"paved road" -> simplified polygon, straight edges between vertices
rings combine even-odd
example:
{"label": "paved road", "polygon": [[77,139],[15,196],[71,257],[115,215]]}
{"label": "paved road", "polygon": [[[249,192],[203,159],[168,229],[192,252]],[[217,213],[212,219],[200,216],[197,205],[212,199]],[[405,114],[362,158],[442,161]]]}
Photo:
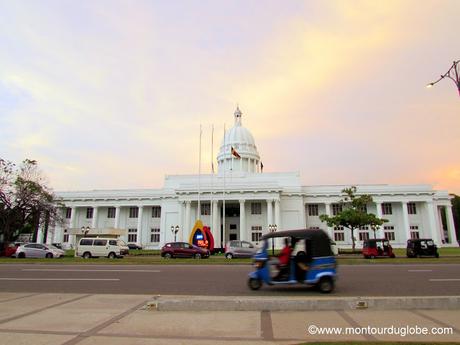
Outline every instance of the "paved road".
{"label": "paved road", "polygon": [[[317,291],[300,285],[288,287],[264,287],[258,291],[251,291],[246,287],[247,275],[252,269],[250,265],[199,265],[195,266],[181,265],[144,265],[140,266],[114,265],[59,265],[37,264],[0,264],[0,292],[21,292],[88,293],[184,295],[199,295],[234,296],[252,295],[256,296],[267,295],[316,295]],[[460,295],[460,265],[456,264],[445,265],[437,264],[435,265],[375,265],[339,266],[339,275],[335,295],[340,296],[435,296]]]}

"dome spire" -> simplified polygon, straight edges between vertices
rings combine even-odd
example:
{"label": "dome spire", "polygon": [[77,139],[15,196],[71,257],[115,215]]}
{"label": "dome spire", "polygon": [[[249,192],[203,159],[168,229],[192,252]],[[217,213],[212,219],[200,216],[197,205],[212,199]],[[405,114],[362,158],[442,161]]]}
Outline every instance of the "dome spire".
{"label": "dome spire", "polygon": [[239,110],[239,106],[237,103],[237,107],[234,113],[235,121],[235,125],[240,126],[241,126],[241,121],[242,113],[240,109]]}

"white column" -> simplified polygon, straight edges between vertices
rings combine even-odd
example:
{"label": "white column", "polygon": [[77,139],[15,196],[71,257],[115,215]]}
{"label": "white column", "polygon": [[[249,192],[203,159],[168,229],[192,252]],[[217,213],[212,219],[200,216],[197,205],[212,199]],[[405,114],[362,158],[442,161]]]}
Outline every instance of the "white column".
{"label": "white column", "polygon": [[408,216],[408,211],[407,202],[403,201],[402,203],[401,201],[402,207],[403,225],[403,229],[405,236],[405,242],[403,243],[407,243],[407,239],[408,240],[411,238],[410,233],[410,228]]}
{"label": "white column", "polygon": [[213,218],[212,221],[212,226],[211,231],[214,237],[214,246],[216,247],[220,247],[221,245],[220,231],[219,216],[218,204],[218,200],[213,200],[212,207]]}
{"label": "white column", "polygon": [[114,228],[119,228],[120,218],[121,207],[120,206],[116,206],[116,212],[115,217]]}
{"label": "white column", "polygon": [[[137,233],[137,244],[139,245],[143,245],[147,244],[146,242],[142,243],[143,241],[143,237],[145,242],[145,233],[144,233],[142,228],[143,222],[143,213],[144,207],[142,206],[138,206],[138,214]],[[148,231],[143,230],[146,232]]]}
{"label": "white column", "polygon": [[267,233],[268,231],[268,226],[272,224],[273,224],[273,206],[271,198],[270,200],[266,200],[267,206]]}
{"label": "white column", "polygon": [[436,213],[434,207],[433,201],[427,201],[425,204],[426,212],[427,212],[430,234],[432,237],[434,242],[439,246],[442,244],[441,241],[440,232],[437,225],[436,218]]}
{"label": "white column", "polygon": [[248,240],[249,235],[248,237],[246,226],[245,206],[245,200],[239,200],[240,206],[240,239],[245,241]]}
{"label": "white column", "polygon": [[457,239],[455,226],[453,218],[452,209],[452,207],[453,206],[449,205],[445,207],[446,212],[447,228],[448,228],[449,242],[452,246],[458,246],[458,241]]}
{"label": "white column", "polygon": [[179,241],[184,241],[184,218],[183,220],[185,213],[185,204],[183,201],[179,201],[179,219],[178,223],[179,227],[180,227],[179,232],[177,237]]}
{"label": "white column", "polygon": [[[382,219],[382,203],[380,202],[376,202],[376,214],[377,218]],[[380,238],[381,239],[385,237],[384,234],[384,225],[381,225],[376,232],[376,238]]]}
{"label": "white column", "polygon": [[[331,203],[325,203],[325,213],[327,216],[331,216]],[[327,232],[329,236],[333,241],[334,239],[333,228],[326,225],[327,227]]]}
{"label": "white column", "polygon": [[302,216],[301,226],[302,228],[306,228],[307,227],[306,216],[306,205],[302,196],[301,203],[302,206],[301,211],[301,218]]}
{"label": "white column", "polygon": [[183,230],[184,241],[187,242],[188,240],[189,235],[192,229],[190,227],[190,219],[191,205],[191,201],[186,201],[185,220],[185,227]]}
{"label": "white column", "polygon": [[77,207],[72,207],[71,209],[70,228],[69,230],[68,228],[69,238],[69,243],[71,247],[74,247],[75,245],[76,235],[72,234],[70,234],[70,229],[75,229],[76,227],[76,217]]}
{"label": "white column", "polygon": [[281,230],[282,228],[281,220],[280,209],[280,201],[281,200],[277,199],[275,201],[275,223],[277,226],[277,231]]}
{"label": "white column", "polygon": [[93,208],[93,214],[91,226],[92,229],[96,229],[98,225],[98,208],[99,207],[95,206]]}

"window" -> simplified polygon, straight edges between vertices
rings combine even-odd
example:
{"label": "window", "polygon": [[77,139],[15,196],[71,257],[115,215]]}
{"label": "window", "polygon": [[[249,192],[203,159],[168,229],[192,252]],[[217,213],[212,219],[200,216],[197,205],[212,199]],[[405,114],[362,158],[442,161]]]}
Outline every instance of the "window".
{"label": "window", "polygon": [[64,243],[68,243],[69,241],[69,235],[67,229],[65,229],[64,232],[63,241]]}
{"label": "window", "polygon": [[230,224],[229,227],[230,230],[237,230],[237,225],[235,224]]}
{"label": "window", "polygon": [[394,226],[384,226],[384,231],[385,239],[392,241],[396,240],[395,239],[395,237]]}
{"label": "window", "polygon": [[332,214],[335,215],[336,215],[342,212],[342,205],[340,204],[332,204]]}
{"label": "window", "polygon": [[385,215],[391,215],[392,213],[392,204],[390,203],[382,203],[382,214]]}
{"label": "window", "polygon": [[151,232],[150,242],[155,243],[159,243],[160,241],[160,228],[153,228],[152,227]]}
{"label": "window", "polygon": [[308,207],[308,215],[311,216],[318,216],[319,212],[318,211],[318,204],[309,204]]}
{"label": "window", "polygon": [[362,241],[369,240],[369,233],[367,232],[359,232],[359,240]]}
{"label": "window", "polygon": [[116,214],[116,208],[114,207],[109,207],[108,210],[107,218],[115,218]]}
{"label": "window", "polygon": [[337,242],[343,242],[345,240],[344,233],[342,232],[335,232],[334,235],[334,241]]}
{"label": "window", "polygon": [[94,244],[92,245],[97,246],[106,246],[107,242],[107,240],[97,239],[95,239],[94,242]]}
{"label": "window", "polygon": [[93,208],[87,208],[86,213],[86,218],[88,219],[92,219],[93,217]]}
{"label": "window", "polygon": [[261,203],[257,202],[253,202],[252,204],[251,202],[251,214],[255,215],[259,215],[262,214],[262,207]]}
{"label": "window", "polygon": [[80,246],[84,246],[87,245],[85,246],[89,245],[89,246],[93,245],[93,239],[81,239],[80,242]]}
{"label": "window", "polygon": [[313,226],[308,229],[316,230],[319,230],[321,228],[317,226]]}
{"label": "window", "polygon": [[135,228],[130,228],[132,229],[128,229],[128,242],[133,243],[137,242],[137,229]]}
{"label": "window", "polygon": [[251,229],[251,241],[254,242],[258,242],[261,240],[262,234],[262,226],[252,226]]}
{"label": "window", "polygon": [[129,218],[138,218],[138,209],[139,211],[138,207],[130,207],[129,210]]}
{"label": "window", "polygon": [[206,203],[207,204],[202,204],[200,205],[201,209],[201,215],[210,215],[210,204]]}
{"label": "window", "polygon": [[413,226],[410,226],[410,233],[411,239],[418,239],[420,238],[419,227],[415,225],[411,225]]}
{"label": "window", "polygon": [[152,209],[152,218],[160,218],[161,216],[161,207],[159,206],[153,206]]}
{"label": "window", "polygon": [[416,211],[416,204],[413,202],[409,203],[407,205],[408,210],[408,214],[416,215],[414,214],[418,213]]}
{"label": "window", "polygon": [[359,208],[360,211],[364,213],[367,213],[367,205],[361,205]]}
{"label": "window", "polygon": [[118,245],[117,244],[117,241],[115,240],[109,240],[109,245],[114,246]]}
{"label": "window", "polygon": [[72,214],[72,209],[70,208],[66,208],[66,213],[65,217],[66,219],[70,219]]}
{"label": "window", "polygon": [[369,230],[369,226],[365,225],[366,226],[361,226],[360,225],[359,230],[367,230],[365,231]]}
{"label": "window", "polygon": [[344,231],[344,227],[342,226],[336,226],[335,228],[334,226],[334,231]]}

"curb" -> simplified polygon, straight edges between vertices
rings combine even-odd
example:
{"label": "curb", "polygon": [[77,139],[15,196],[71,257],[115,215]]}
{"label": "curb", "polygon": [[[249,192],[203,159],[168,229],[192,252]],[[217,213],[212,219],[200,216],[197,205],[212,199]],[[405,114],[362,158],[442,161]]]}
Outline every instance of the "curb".
{"label": "curb", "polygon": [[322,298],[268,297],[251,297],[187,296],[155,296],[153,300],[147,303],[143,308],[147,310],[158,311],[285,311],[354,310],[358,309],[369,310],[407,310],[422,309],[460,310],[460,296],[432,296],[414,297],[410,296],[392,297],[326,297]]}

